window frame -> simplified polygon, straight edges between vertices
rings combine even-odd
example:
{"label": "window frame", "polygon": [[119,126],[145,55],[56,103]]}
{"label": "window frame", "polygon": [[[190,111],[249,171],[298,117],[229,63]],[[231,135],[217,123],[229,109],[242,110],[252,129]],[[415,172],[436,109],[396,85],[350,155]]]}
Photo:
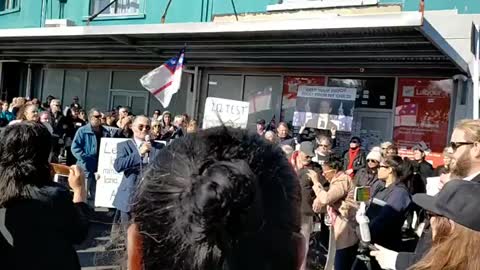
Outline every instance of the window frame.
{"label": "window frame", "polygon": [[[7,7],[3,10],[0,10],[0,16],[2,15],[9,14],[17,12],[21,11],[20,10],[21,0],[10,0],[13,1],[9,3],[13,3],[13,7]],[[0,0],[1,1],[7,1],[5,0]],[[16,2],[16,6],[15,4]]]}
{"label": "window frame", "polygon": [[312,9],[335,8],[358,7],[377,5],[381,0],[344,0],[340,2],[336,0],[283,0],[282,3],[269,5],[267,7],[267,11],[297,10],[306,9]]}
{"label": "window frame", "polygon": [[[100,14],[96,17],[94,21],[116,20],[129,19],[142,19],[146,17],[145,11],[146,3],[147,0],[138,0],[139,2],[139,6],[138,13],[133,13],[125,14],[127,13],[115,14]],[[87,21],[89,17],[94,14],[90,14],[91,7],[95,0],[89,0],[88,4],[84,6],[84,14],[87,14],[83,17],[83,21]]]}

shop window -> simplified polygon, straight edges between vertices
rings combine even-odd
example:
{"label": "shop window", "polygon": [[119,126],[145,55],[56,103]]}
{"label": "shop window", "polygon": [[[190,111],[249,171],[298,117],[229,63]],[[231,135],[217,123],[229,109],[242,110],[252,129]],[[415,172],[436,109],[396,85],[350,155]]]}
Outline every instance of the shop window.
{"label": "shop window", "polygon": [[393,109],[393,104],[395,88],[395,78],[329,78],[328,83],[329,86],[356,88],[357,90],[357,96],[355,104],[355,108]]}
{"label": "shop window", "polygon": [[[101,15],[135,15],[140,13],[140,0],[118,0],[111,5],[111,6],[101,13]],[[90,15],[93,15],[99,12],[109,4],[115,0],[90,0]]]}
{"label": "shop window", "polygon": [[0,0],[0,12],[7,12],[11,10],[17,9],[19,6],[19,0]]}

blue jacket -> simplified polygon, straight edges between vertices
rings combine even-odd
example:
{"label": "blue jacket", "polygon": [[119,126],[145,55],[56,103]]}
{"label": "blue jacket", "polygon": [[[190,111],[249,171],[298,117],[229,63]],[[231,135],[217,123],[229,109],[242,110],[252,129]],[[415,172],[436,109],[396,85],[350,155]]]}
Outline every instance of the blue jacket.
{"label": "blue jacket", "polygon": [[[114,163],[114,169],[118,172],[123,172],[124,174],[122,181],[117,191],[113,204],[114,207],[123,212],[130,212],[130,203],[137,186],[143,167],[148,165],[143,162],[136,145],[133,139],[122,142],[117,145],[117,157]],[[148,159],[153,160],[158,153],[160,149],[164,147],[164,145],[152,141],[152,148]]]}
{"label": "blue jacket", "polygon": [[[87,178],[92,176],[96,172],[98,167],[97,148],[98,148],[95,133],[94,133],[90,124],[88,124],[79,128],[76,133],[71,146],[71,151],[77,160],[77,165],[84,169]],[[102,126],[102,137],[112,137],[109,131]]]}
{"label": "blue jacket", "polygon": [[8,111],[5,111],[0,113],[0,118],[8,119],[6,120],[9,122],[15,119],[15,115],[13,113]]}

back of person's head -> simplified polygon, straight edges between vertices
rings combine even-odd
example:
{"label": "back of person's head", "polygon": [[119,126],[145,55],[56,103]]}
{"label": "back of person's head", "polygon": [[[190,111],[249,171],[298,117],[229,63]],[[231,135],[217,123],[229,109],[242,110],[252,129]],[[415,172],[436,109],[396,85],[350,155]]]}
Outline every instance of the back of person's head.
{"label": "back of person's head", "polygon": [[300,187],[295,173],[279,147],[268,143],[260,137],[243,130],[221,127],[201,131],[177,140],[161,151],[150,166],[137,190],[133,205],[132,215],[143,242],[143,261],[146,269],[217,270],[221,269],[236,270],[244,269],[259,270],[273,269],[284,270],[295,270],[301,264],[303,239],[300,234],[300,204],[301,200]]}
{"label": "back of person's head", "polygon": [[0,141],[0,206],[11,200],[20,197],[28,196],[28,194],[24,194],[24,187],[28,185],[40,186],[45,184],[51,182],[50,167],[48,160],[51,147],[51,136],[47,128],[43,125],[39,123],[29,121],[7,126],[2,133]]}
{"label": "back of person's head", "polygon": [[342,158],[335,154],[330,154],[323,164],[323,166],[327,166],[327,167],[332,169],[336,171],[338,171],[342,170],[343,167],[343,163]]}

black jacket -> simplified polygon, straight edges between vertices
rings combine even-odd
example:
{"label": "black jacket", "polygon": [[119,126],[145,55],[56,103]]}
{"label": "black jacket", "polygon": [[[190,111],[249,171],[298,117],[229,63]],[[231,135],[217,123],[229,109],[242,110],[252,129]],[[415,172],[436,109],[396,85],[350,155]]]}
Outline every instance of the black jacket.
{"label": "black jacket", "polygon": [[384,189],[385,187],[385,182],[378,179],[378,173],[371,170],[367,168],[362,168],[355,174],[354,178],[354,182],[357,187],[366,186],[370,186],[371,190],[371,195],[372,197],[380,191]]}
{"label": "black jacket", "polygon": [[417,161],[414,167],[414,171],[415,173],[420,175],[425,185],[427,184],[426,178],[434,176],[434,170],[432,165],[426,161],[425,160],[419,163]]}
{"label": "black jacket", "polygon": [[300,183],[302,195],[301,212],[303,216],[313,216],[314,214],[312,207],[315,198],[315,194],[313,190],[313,183],[311,179],[307,176],[308,170],[312,170],[316,172],[322,178],[322,171],[321,166],[313,162],[310,165],[298,171],[298,175]]}
{"label": "black jacket", "polygon": [[[360,169],[367,167],[366,166],[366,154],[364,150],[362,149],[361,148],[353,163],[353,171],[355,175]],[[350,160],[349,156],[349,152],[348,150],[344,153],[343,158],[344,156],[343,169],[345,172],[348,168],[348,165]]]}
{"label": "black jacket", "polygon": [[[72,270],[80,269],[79,259],[73,245],[81,243],[87,236],[89,223],[88,219],[89,207],[84,203],[73,203],[71,193],[63,187],[53,183],[49,186],[40,187],[27,187],[30,199],[23,199],[13,200],[7,203],[5,215],[0,217],[0,229],[3,223],[8,231],[6,238],[4,231],[0,230],[0,259],[1,269],[29,270],[33,269],[44,270]],[[10,234],[13,240],[13,248],[7,239]]]}

